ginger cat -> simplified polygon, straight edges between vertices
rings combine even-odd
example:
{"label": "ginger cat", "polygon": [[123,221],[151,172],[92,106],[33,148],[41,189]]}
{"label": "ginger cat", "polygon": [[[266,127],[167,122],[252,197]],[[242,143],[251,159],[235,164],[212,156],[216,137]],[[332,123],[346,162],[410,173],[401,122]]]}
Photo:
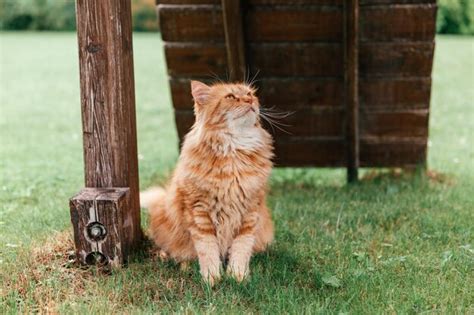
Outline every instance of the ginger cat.
{"label": "ginger cat", "polygon": [[153,188],[141,194],[142,206],[149,208],[150,222],[150,235],[163,254],[183,263],[198,258],[200,266],[200,272],[205,281],[212,285],[219,279],[222,265],[227,260],[227,272],[238,281],[242,281],[249,273],[249,262],[253,253],[263,251],[273,239],[273,225],[269,209],[266,204],[267,182],[272,168],[273,149],[271,136],[261,127],[259,102],[252,87],[245,84],[216,84],[211,86],[192,80],[191,85],[196,120],[190,132],[186,135],[178,162],[172,178],[166,189]]}

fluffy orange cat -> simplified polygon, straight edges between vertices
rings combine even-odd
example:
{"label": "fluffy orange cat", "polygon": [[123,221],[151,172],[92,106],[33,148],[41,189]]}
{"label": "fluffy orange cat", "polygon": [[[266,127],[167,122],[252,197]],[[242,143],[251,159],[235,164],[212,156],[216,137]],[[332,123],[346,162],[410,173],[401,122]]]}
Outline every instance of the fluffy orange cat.
{"label": "fluffy orange cat", "polygon": [[185,262],[198,258],[202,277],[212,285],[219,279],[223,262],[227,261],[227,272],[238,281],[242,281],[249,273],[249,262],[253,253],[263,251],[273,239],[273,225],[269,209],[266,204],[267,182],[272,166],[273,149],[271,136],[261,127],[259,102],[252,87],[245,84],[216,84],[211,86],[192,80],[191,85],[196,120],[190,132],[186,135],[176,169],[170,182],[166,189],[153,188],[141,194],[142,205],[149,208],[150,220],[150,235],[158,247],[177,262]]}

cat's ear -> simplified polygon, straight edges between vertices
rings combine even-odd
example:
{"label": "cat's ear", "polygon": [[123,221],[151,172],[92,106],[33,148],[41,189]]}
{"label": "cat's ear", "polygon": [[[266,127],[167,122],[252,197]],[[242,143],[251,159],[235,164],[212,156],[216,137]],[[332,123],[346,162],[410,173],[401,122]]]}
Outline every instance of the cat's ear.
{"label": "cat's ear", "polygon": [[192,80],[191,83],[191,91],[193,98],[195,102],[201,105],[206,103],[210,94],[210,90],[211,88],[207,85],[201,82]]}

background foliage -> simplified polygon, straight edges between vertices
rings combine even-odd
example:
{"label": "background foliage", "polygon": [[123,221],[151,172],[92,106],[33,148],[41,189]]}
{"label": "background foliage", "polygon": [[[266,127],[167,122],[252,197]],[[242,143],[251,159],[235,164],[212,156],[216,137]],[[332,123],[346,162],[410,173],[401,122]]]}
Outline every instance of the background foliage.
{"label": "background foliage", "polygon": [[474,1],[470,0],[438,0],[437,32],[444,34],[467,34],[474,35]]}
{"label": "background foliage", "polygon": [[[74,0],[0,0],[0,29],[7,30],[75,30],[75,23]],[[470,0],[438,0],[438,7],[437,32],[444,34],[467,34],[474,35],[474,1]],[[132,0],[133,23],[135,31],[156,31],[158,27],[156,19],[155,6],[155,0]]]}
{"label": "background foliage", "polygon": [[[75,0],[0,0],[0,29],[7,30],[43,30],[70,31],[75,29]],[[132,0],[133,24],[135,31],[155,31],[158,29],[155,10],[155,0]]]}

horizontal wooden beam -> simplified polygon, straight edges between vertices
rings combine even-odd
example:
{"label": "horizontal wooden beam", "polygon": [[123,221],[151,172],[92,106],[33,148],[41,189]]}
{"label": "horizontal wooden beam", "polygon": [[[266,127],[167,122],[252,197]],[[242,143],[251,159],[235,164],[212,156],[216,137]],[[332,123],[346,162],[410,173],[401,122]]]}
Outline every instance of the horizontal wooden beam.
{"label": "horizontal wooden beam", "polygon": [[[341,44],[253,44],[248,46],[249,54],[252,58],[249,69],[254,73],[259,70],[259,77],[287,76],[300,77],[343,77],[343,49]],[[426,42],[410,43],[360,43],[360,67],[359,72],[362,79],[373,77],[431,77],[432,59],[434,51],[434,44]],[[176,77],[197,77],[217,75],[225,79],[227,71],[227,56],[224,44],[211,44],[201,43],[183,44],[165,43],[165,52],[169,75]]]}
{"label": "horizontal wooden beam", "polygon": [[[282,41],[291,42],[342,42],[342,6],[329,7],[313,6],[274,7],[270,10],[266,7],[254,7],[250,6],[245,15],[244,28],[248,42],[278,42]],[[432,4],[410,4],[408,5],[381,5],[364,7],[360,7],[360,41],[431,41],[435,33],[435,24],[436,6]],[[161,5],[159,9],[159,13],[163,40],[174,42],[194,42],[198,41],[213,42],[225,42],[224,24],[218,17],[222,15],[222,9],[220,5],[194,6],[173,6]]]}

